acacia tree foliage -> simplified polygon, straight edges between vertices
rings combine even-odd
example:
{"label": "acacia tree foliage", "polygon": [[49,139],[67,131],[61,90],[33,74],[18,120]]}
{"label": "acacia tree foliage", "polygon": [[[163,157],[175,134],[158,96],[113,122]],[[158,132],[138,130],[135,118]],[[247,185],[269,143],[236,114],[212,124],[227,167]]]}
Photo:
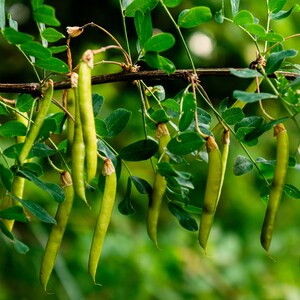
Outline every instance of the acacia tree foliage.
{"label": "acacia tree foliage", "polygon": [[[69,171],[72,175],[75,192],[88,203],[90,199],[80,196],[78,185],[88,190],[100,190],[105,194],[107,173],[102,174],[102,167],[109,159],[113,164],[118,178],[126,176],[127,188],[118,205],[119,212],[127,216],[136,212],[130,196],[133,187],[141,194],[149,196],[148,232],[151,239],[158,244],[156,231],[162,197],[167,201],[169,212],[178,219],[180,225],[189,231],[199,231],[199,244],[205,249],[214,217],[222,190],[227,159],[230,154],[230,137],[239,142],[242,153],[235,158],[234,174],[238,176],[255,169],[261,188],[261,198],[266,202],[276,193],[276,203],[269,203],[265,221],[270,228],[262,231],[262,235],[267,233],[268,245],[262,240],[263,247],[268,251],[280,199],[282,191],[292,198],[300,198],[300,192],[297,187],[285,181],[285,168],[295,168],[297,149],[281,150],[289,147],[287,141],[278,143],[276,160],[251,156],[247,147],[264,147],[263,135],[274,129],[278,141],[278,127],[288,135],[289,129],[283,129],[285,123],[300,129],[297,120],[300,102],[299,89],[299,65],[288,60],[298,55],[297,49],[285,49],[286,40],[300,36],[297,32],[292,36],[283,36],[281,32],[274,31],[272,25],[299,11],[298,5],[285,9],[286,1],[266,0],[266,24],[260,21],[254,13],[239,7],[239,1],[231,0],[231,12],[224,11],[224,1],[220,1],[220,9],[213,13],[208,6],[187,7],[176,17],[172,15],[171,9],[181,4],[182,0],[135,0],[119,1],[123,19],[124,45],[113,35],[99,24],[89,23],[82,26],[69,26],[66,32],[60,32],[56,29],[60,24],[53,7],[37,0],[32,2],[32,15],[39,32],[38,38],[18,30],[18,23],[5,13],[5,1],[0,1],[0,24],[1,32],[8,43],[15,45],[24,56],[34,71],[38,82],[29,84],[0,84],[0,93],[19,93],[15,100],[11,100],[1,97],[0,108],[1,119],[0,136],[11,145],[2,149],[0,169],[2,186],[1,195],[0,225],[4,238],[10,239],[18,252],[25,253],[30,249],[13,235],[13,222],[28,222],[32,215],[41,221],[56,225],[58,221],[33,199],[23,199],[23,188],[30,181],[47,192],[60,206],[65,200],[65,181],[62,186],[43,180],[44,166],[39,159],[46,159],[49,165],[57,174],[57,178]],[[95,93],[88,95],[92,101],[92,115],[87,122],[82,121],[83,127],[92,125],[89,134],[97,138],[97,155],[91,165],[98,166],[97,171],[90,179],[87,159],[80,172],[75,171],[79,163],[79,158],[86,150],[76,148],[76,120],[81,118],[70,101],[72,92],[80,94],[73,79],[74,74],[80,73],[80,66],[86,61],[90,69],[100,64],[113,64],[120,67],[120,73],[84,75],[80,76],[79,81],[85,76],[88,82],[96,84],[118,81],[132,81],[140,96],[140,103],[136,108],[140,113],[144,131],[144,137],[119,148],[114,148],[111,138],[118,137],[131,119],[132,111],[123,105],[104,117],[98,113],[106,105],[103,96]],[[208,22],[217,22],[221,27],[224,22],[231,22],[251,39],[256,50],[249,68],[236,68],[208,70],[196,68],[182,29],[194,29]],[[217,108],[213,103],[198,77],[208,73],[216,75],[222,74],[253,80],[245,92],[236,87],[232,95],[227,95]],[[78,62],[72,58],[72,42],[80,35],[84,35],[87,27],[92,27],[108,36],[112,43],[86,51]],[[65,89],[62,99],[52,99],[52,105],[56,105],[60,111],[44,117],[27,155],[22,155],[24,145],[30,138],[30,132],[37,122],[45,97],[50,78],[54,81],[54,90]],[[197,185],[188,165],[196,161],[208,165],[207,183],[203,203],[190,199],[190,191]],[[175,78],[186,82],[185,88],[180,90],[171,98],[166,96],[166,89],[161,85],[150,86],[146,83],[148,78],[170,80]],[[153,9],[161,9],[177,32],[176,36],[167,32],[153,33]],[[171,58],[165,55],[177,43],[181,43],[185,49],[189,64],[186,71],[177,69]],[[148,168],[150,159],[155,183],[135,175],[127,162],[137,162]],[[127,37],[127,20],[133,20],[137,38],[136,49],[131,49]],[[264,109],[264,102],[273,99],[278,107],[283,108],[279,115],[272,116]],[[123,61],[115,61],[96,59],[105,52],[109,58],[110,51],[121,51]],[[250,115],[244,111],[244,107],[258,104],[261,108],[258,114]],[[66,62],[56,57],[58,53],[66,53]],[[63,38],[66,44],[56,46]],[[81,110],[88,110],[84,103]],[[93,57],[86,60],[87,53]],[[260,88],[263,82],[266,90]]]}

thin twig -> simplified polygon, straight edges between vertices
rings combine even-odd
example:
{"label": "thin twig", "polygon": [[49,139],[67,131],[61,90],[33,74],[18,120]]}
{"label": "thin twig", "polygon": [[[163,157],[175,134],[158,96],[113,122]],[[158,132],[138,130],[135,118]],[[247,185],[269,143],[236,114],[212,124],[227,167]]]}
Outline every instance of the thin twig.
{"label": "thin twig", "polygon": [[[92,83],[93,85],[109,83],[116,82],[131,82],[135,80],[186,80],[193,73],[193,69],[177,69],[174,73],[168,74],[161,70],[140,71],[136,72],[129,72],[125,71],[117,73],[101,75],[97,75],[92,77]],[[31,94],[36,96],[40,95],[40,83],[0,83],[0,93],[18,93]],[[231,73],[230,68],[200,68],[196,69],[196,73],[199,79],[206,77],[222,77],[235,76]],[[54,85],[54,89],[57,90],[67,89],[71,87],[71,84],[69,80],[57,82]],[[285,76],[289,80],[294,79],[300,76],[300,74],[291,72],[277,72]],[[268,77],[274,78],[276,74],[272,74]]]}

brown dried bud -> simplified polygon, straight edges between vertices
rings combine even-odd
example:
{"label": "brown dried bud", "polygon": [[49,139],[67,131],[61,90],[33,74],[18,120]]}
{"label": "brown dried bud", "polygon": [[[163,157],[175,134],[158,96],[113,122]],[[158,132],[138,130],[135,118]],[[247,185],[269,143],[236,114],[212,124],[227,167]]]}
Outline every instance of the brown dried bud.
{"label": "brown dried bud", "polygon": [[73,38],[78,36],[83,32],[83,28],[78,26],[69,26],[67,28],[66,26],[67,33],[70,35],[68,36]]}

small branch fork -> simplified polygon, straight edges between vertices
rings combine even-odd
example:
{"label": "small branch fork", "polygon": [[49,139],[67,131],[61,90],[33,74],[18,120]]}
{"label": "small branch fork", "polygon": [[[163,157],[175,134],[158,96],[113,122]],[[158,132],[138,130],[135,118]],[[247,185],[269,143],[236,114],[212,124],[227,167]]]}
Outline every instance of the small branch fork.
{"label": "small branch fork", "polygon": [[[195,72],[191,69],[179,69],[171,74],[167,74],[163,71],[159,70],[142,71],[134,72],[129,72],[125,71],[117,73],[102,75],[97,75],[92,77],[92,85],[116,82],[131,82],[135,80],[186,80],[190,75]],[[0,83],[0,93],[18,93],[31,94],[34,96],[40,95],[40,83]],[[220,77],[235,76],[231,73],[230,68],[200,68],[195,70],[199,78],[208,77]],[[71,86],[70,80],[65,80],[54,83],[54,89],[57,90],[69,89]],[[300,75],[296,73],[288,72],[279,72],[285,77],[290,80],[294,79]],[[275,77],[275,73],[269,76],[271,77]]]}

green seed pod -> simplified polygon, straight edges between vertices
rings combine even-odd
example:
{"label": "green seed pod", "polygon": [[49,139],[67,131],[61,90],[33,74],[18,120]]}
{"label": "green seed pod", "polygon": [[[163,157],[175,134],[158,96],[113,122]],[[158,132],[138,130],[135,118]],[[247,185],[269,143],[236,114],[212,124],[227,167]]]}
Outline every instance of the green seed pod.
{"label": "green seed pod", "polygon": [[269,196],[269,200],[262,228],[261,235],[261,243],[264,249],[269,252],[270,245],[272,238],[275,223],[279,207],[286,178],[287,171],[289,158],[289,143],[287,131],[282,123],[281,123],[274,126],[274,135],[277,141],[277,147],[276,162],[272,184]]}
{"label": "green seed pod", "polygon": [[42,126],[49,109],[51,102],[53,94],[53,82],[50,78],[45,84],[43,88],[43,92],[44,96],[40,109],[40,110],[37,115],[33,125],[31,127],[20,154],[19,158],[19,162],[21,166],[25,161],[37,137],[41,127]]}
{"label": "green seed pod", "polygon": [[59,204],[55,217],[56,221],[56,225],[53,226],[49,235],[48,239],[44,253],[41,265],[40,274],[40,282],[45,291],[47,290],[47,285],[54,267],[57,255],[59,251],[64,234],[72,208],[74,196],[74,192],[73,188],[72,179],[68,172],[63,172],[61,175],[61,184],[64,189],[65,194],[65,198],[63,202]]}
{"label": "green seed pod", "polygon": [[92,243],[89,256],[88,270],[95,284],[95,279],[99,260],[101,255],[102,250],[104,241],[110,221],[114,204],[115,202],[117,186],[117,178],[114,166],[110,159],[106,159],[103,166],[102,173],[105,177],[105,185],[101,205],[97,222],[94,232]]}
{"label": "green seed pod", "polygon": [[93,65],[93,53],[91,50],[87,50],[82,56],[82,60],[79,65],[78,82],[78,94],[80,110],[80,114],[82,126],[83,137],[85,145],[86,157],[86,164],[87,182],[91,181],[96,175],[97,171],[97,161],[98,157],[97,150],[97,141],[95,125],[93,110],[92,97],[91,72]]}
{"label": "green seed pod", "polygon": [[[150,197],[147,215],[147,229],[148,235],[154,243],[158,246],[157,239],[157,228],[158,222],[161,206],[162,200],[166,190],[167,183],[164,177],[157,172],[156,172],[153,186],[152,193]],[[161,123],[157,125],[156,136],[157,140],[158,138],[159,144],[158,153],[161,161],[169,162],[169,157],[165,153],[165,148],[170,140],[170,135],[166,125],[167,124]]]}
{"label": "green seed pod", "polygon": [[203,208],[201,216],[200,223],[198,239],[201,246],[205,251],[212,225],[220,194],[220,190],[222,183],[222,160],[220,152],[218,146],[213,137],[208,136],[206,143],[207,150],[208,154],[208,172],[206,185],[204,197]]}

